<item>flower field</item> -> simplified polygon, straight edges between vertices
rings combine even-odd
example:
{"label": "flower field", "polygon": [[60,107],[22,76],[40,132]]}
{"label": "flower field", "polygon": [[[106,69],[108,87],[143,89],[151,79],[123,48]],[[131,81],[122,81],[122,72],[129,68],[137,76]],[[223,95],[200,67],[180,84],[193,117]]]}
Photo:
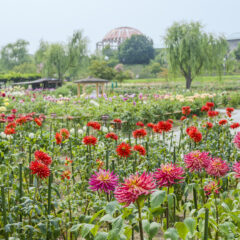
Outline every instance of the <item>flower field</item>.
{"label": "flower field", "polygon": [[0,200],[0,239],[64,239],[68,240],[86,239],[90,240],[155,239],[240,239],[240,185],[238,180],[240,176],[240,140],[239,123],[233,121],[234,108],[226,107],[224,114],[220,114],[215,107],[224,99],[216,94],[166,95],[157,94],[126,96],[105,96],[99,99],[90,99],[58,98],[47,92],[9,91],[1,94],[0,101],[0,172],[1,195]]}

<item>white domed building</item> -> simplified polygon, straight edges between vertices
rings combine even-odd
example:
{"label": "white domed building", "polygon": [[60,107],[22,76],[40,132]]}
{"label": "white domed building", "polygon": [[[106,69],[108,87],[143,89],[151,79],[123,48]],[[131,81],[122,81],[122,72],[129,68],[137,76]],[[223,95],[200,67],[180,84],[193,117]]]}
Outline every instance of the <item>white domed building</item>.
{"label": "white domed building", "polygon": [[127,39],[134,35],[143,35],[140,31],[134,28],[128,27],[118,27],[120,28],[116,28],[107,33],[102,40],[103,41],[98,42],[96,45],[97,50],[102,50],[105,46],[109,45],[112,49],[117,49],[119,45]]}
{"label": "white domed building", "polygon": [[240,33],[234,33],[232,34],[227,37],[227,41],[229,45],[230,51],[231,51],[237,48],[239,43],[240,43]]}

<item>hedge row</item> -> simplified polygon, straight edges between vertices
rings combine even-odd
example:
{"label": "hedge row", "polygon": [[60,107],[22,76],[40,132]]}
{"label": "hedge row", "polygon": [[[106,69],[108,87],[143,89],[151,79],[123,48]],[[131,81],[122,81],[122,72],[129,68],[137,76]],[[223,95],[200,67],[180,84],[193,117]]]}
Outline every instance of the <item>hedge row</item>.
{"label": "hedge row", "polygon": [[4,83],[11,81],[15,82],[14,83],[26,81],[31,81],[41,78],[41,74],[35,73],[30,74],[26,74],[11,72],[13,73],[4,74],[0,74],[0,82],[6,82]]}

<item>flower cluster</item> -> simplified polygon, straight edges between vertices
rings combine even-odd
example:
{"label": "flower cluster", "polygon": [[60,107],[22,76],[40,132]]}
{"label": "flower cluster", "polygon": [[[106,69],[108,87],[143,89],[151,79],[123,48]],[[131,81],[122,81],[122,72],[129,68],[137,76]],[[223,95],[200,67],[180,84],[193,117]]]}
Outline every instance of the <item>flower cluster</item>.
{"label": "flower cluster", "polygon": [[88,125],[86,126],[91,127],[96,130],[100,130],[101,128],[101,127],[100,123],[93,121],[91,121],[86,124]]}
{"label": "flower cluster", "polygon": [[187,128],[186,131],[190,138],[194,140],[195,143],[196,141],[196,143],[201,141],[202,139],[202,135],[200,131],[194,126],[190,126],[192,127]]}
{"label": "flower cluster", "polygon": [[139,129],[136,129],[136,130],[132,132],[133,137],[136,138],[142,138],[146,136],[147,134],[146,130],[143,128]]}

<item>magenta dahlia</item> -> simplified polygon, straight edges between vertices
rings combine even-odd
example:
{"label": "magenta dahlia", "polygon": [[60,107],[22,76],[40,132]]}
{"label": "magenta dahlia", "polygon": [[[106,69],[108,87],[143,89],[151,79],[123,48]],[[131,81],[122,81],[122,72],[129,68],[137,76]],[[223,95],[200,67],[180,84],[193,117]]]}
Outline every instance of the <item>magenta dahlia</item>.
{"label": "magenta dahlia", "polygon": [[118,177],[112,172],[111,172],[108,170],[99,169],[99,172],[94,172],[96,173],[92,175],[89,181],[89,185],[91,185],[90,189],[94,191],[98,191],[99,190],[108,193],[115,190],[115,188],[118,184]]}
{"label": "magenta dahlia", "polygon": [[177,180],[181,180],[185,178],[182,176],[184,173],[184,171],[182,167],[178,167],[175,165],[171,163],[167,163],[169,164],[162,164],[161,167],[154,172],[154,177],[156,180],[156,184],[160,187],[168,187],[173,185],[174,184],[179,183],[181,182]]}
{"label": "magenta dahlia", "polygon": [[226,174],[229,170],[229,166],[228,165],[225,161],[220,158],[213,158],[209,163],[208,168],[207,166],[206,172],[210,175],[214,176],[215,177],[220,177],[226,175]]}
{"label": "magenta dahlia", "polygon": [[140,173],[136,173],[136,175],[130,175],[129,178],[126,178],[123,183],[116,188],[114,192],[115,197],[119,203],[125,203],[124,207],[126,207],[133,203],[141,196],[145,196],[151,194],[152,190],[156,187],[155,182],[151,173],[149,173],[149,174],[145,172],[141,175],[138,174]]}
{"label": "magenta dahlia", "polygon": [[237,132],[234,138],[234,143],[237,148],[240,149],[240,132]]}
{"label": "magenta dahlia", "polygon": [[219,194],[219,189],[221,188],[217,185],[219,184],[214,181],[213,181],[211,182],[210,182],[206,185],[204,186],[204,190],[206,194],[206,195],[210,195],[212,193]]}
{"label": "magenta dahlia", "polygon": [[207,167],[211,159],[208,152],[201,152],[198,150],[191,152],[186,155],[184,155],[184,161],[186,165],[186,166],[190,171],[191,172],[196,171],[200,172],[202,169]]}
{"label": "magenta dahlia", "polygon": [[240,178],[240,162],[236,162],[235,164],[234,162],[233,169],[234,173],[235,171],[235,176],[236,178]]}

